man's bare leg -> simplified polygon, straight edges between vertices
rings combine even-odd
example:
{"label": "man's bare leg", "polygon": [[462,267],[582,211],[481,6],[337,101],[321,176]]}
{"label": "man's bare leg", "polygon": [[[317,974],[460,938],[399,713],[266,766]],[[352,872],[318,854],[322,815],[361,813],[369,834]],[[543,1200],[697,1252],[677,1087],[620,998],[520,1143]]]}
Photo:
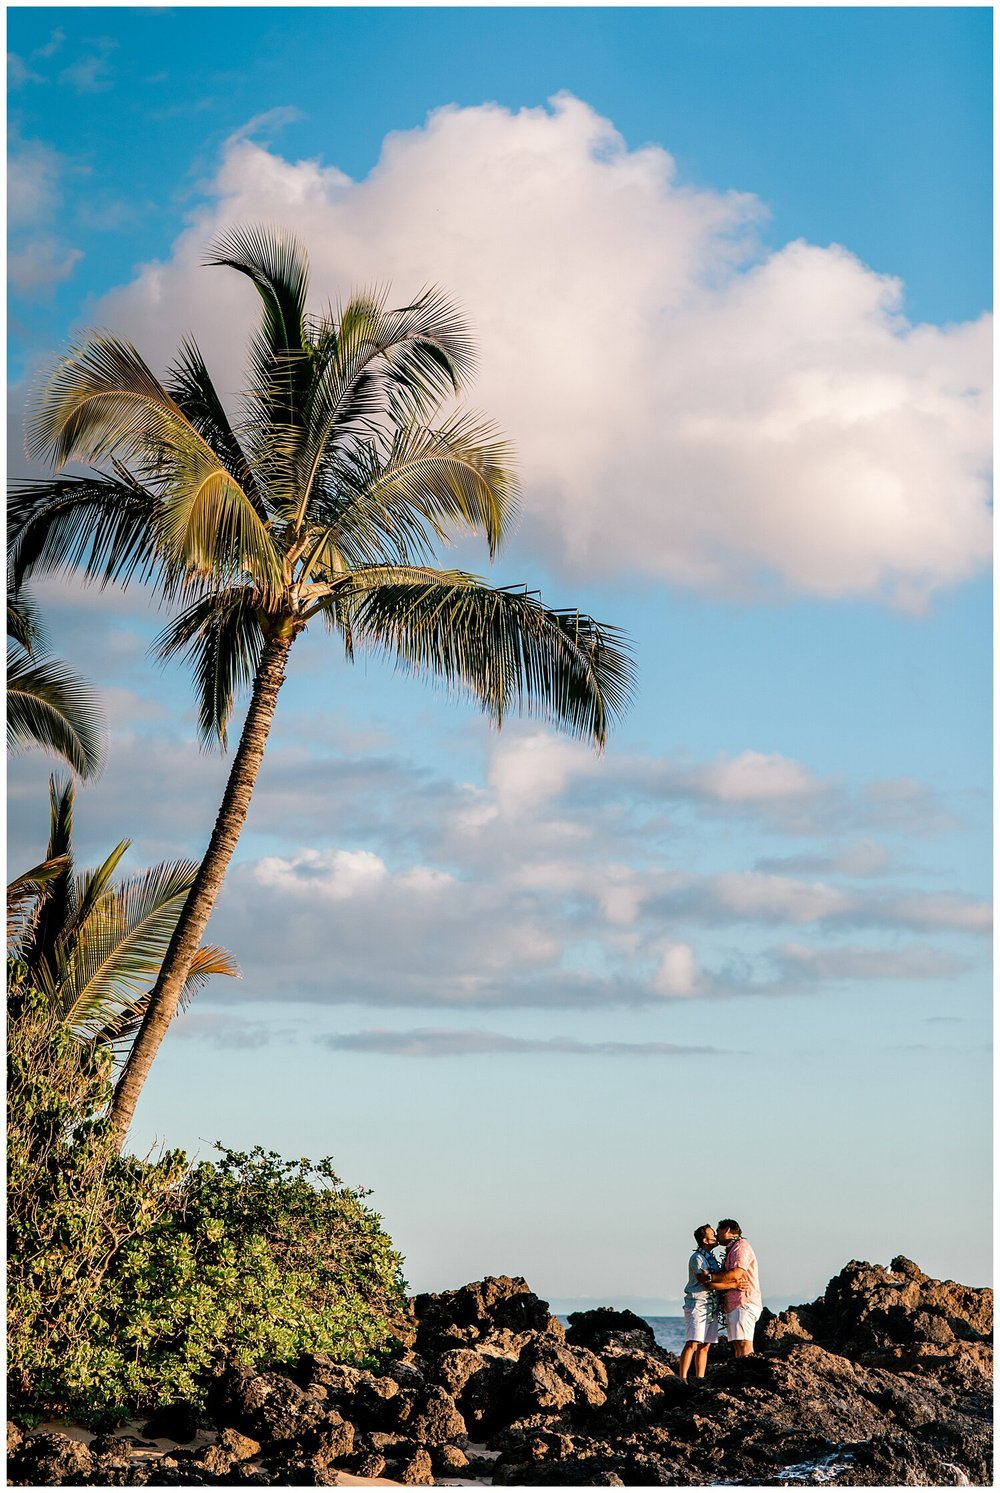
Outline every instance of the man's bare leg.
{"label": "man's bare leg", "polygon": [[753,1345],[751,1340],[743,1340],[737,1339],[732,1344],[732,1350],[735,1357],[740,1358],[753,1355]]}
{"label": "man's bare leg", "polygon": [[679,1366],[679,1376],[681,1380],[686,1382],[691,1363],[696,1351],[700,1346],[697,1342],[692,1340],[685,1343],[680,1357]]}
{"label": "man's bare leg", "polygon": [[694,1360],[695,1376],[700,1379],[705,1377],[707,1363],[709,1350],[709,1344],[697,1344]]}

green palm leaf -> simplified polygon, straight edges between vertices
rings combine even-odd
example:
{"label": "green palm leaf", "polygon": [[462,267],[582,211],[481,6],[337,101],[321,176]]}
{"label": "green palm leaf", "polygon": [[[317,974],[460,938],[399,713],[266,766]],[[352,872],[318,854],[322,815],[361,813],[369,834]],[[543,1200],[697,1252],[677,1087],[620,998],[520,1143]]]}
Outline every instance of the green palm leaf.
{"label": "green palm leaf", "polygon": [[[13,922],[18,952],[28,971],[28,982],[47,996],[53,1008],[78,1037],[118,1042],[142,1013],[195,878],[197,863],[186,861],[164,863],[114,884],[114,875],[130,842],[123,839],[99,866],[74,875],[72,844],[74,796],[73,784],[50,781],[50,832],[47,858],[8,885],[8,923]],[[213,974],[239,974],[227,950],[208,945],[197,952],[186,988],[186,999]]]}
{"label": "green palm leaf", "polygon": [[438,429],[409,425],[394,432],[387,455],[383,456],[374,442],[362,446],[339,463],[333,474],[341,507],[333,528],[339,547],[363,548],[369,532],[377,545],[382,528],[403,535],[416,525],[429,548],[425,524],[439,540],[448,541],[457,525],[485,534],[492,556],[512,526],[518,507],[518,486],[511,448],[499,435],[494,426],[473,413],[460,412]]}
{"label": "green palm leaf", "polygon": [[197,871],[197,862],[179,861],[160,864],[107,889],[92,905],[88,915],[60,948],[58,999],[64,1021],[80,1037],[111,1031],[115,1024],[134,1013],[147,998]]}
{"label": "green palm leaf", "polygon": [[634,688],[634,664],[622,633],[578,612],[548,609],[527,590],[493,589],[476,577],[459,572],[427,573],[422,579],[379,568],[353,576],[338,597],[349,610],[355,642],[366,643],[391,656],[406,670],[427,672],[473,695],[498,726],[513,711],[532,710],[603,747],[610,721],[624,712]]}
{"label": "green palm leaf", "polygon": [[102,758],[102,734],[100,709],[91,690],[76,674],[54,659],[34,659],[15,644],[7,652],[7,741],[9,750],[18,752],[30,747],[39,747],[63,758],[81,778],[93,777],[100,770]]}
{"label": "green palm leaf", "polygon": [[16,877],[7,886],[7,929],[8,955],[24,960],[29,943],[36,928],[42,905],[49,894],[53,883],[63,876],[71,863],[67,854],[53,858],[49,858]]}
{"label": "green palm leaf", "polygon": [[[241,971],[228,951],[216,945],[204,945],[196,951],[178,1006],[185,1010],[194,995],[216,974],[239,979]],[[120,1053],[128,1045],[138,1029],[149,1004],[150,991],[113,1015],[107,1024],[96,1033],[100,1040],[106,1041]]]}
{"label": "green palm leaf", "polygon": [[327,469],[333,448],[349,449],[356,438],[369,435],[383,423],[391,429],[432,413],[447,394],[457,392],[462,378],[471,371],[474,360],[472,343],[462,313],[438,291],[432,288],[410,306],[392,310],[386,308],[386,292],[363,292],[352,296],[335,320],[331,315],[315,345],[315,371],[304,415],[304,436],[299,445],[296,524],[304,522],[322,473]]}
{"label": "green palm leaf", "polygon": [[242,225],[229,228],[215,240],[203,261],[210,266],[227,266],[250,278],[260,294],[264,310],[263,336],[273,351],[301,348],[309,277],[308,258],[298,241],[278,227]]}
{"label": "green palm leaf", "polygon": [[261,597],[249,587],[202,597],[179,616],[154,640],[153,649],[161,660],[177,655],[186,656],[193,665],[199,697],[199,731],[204,741],[218,740],[224,748],[227,744],[227,728],[237,694],[251,686],[259,665],[265,638],[262,622]]}
{"label": "green palm leaf", "polygon": [[47,457],[60,465],[69,460],[133,462],[146,485],[156,487],[160,499],[157,515],[160,545],[170,562],[197,576],[215,570],[227,575],[244,571],[263,587],[279,585],[282,568],[266,524],[238,482],[131,345],[109,334],[96,334],[62,359],[45,387],[27,428],[27,451],[34,458]]}
{"label": "green palm leaf", "polygon": [[261,493],[249,462],[230,423],[228,415],[216,390],[199,348],[193,338],[185,338],[168,376],[167,385],[169,393],[197,431],[221,459],[232,476],[251,501],[259,517],[266,521],[268,514],[265,498]]}
{"label": "green palm leaf", "polygon": [[42,639],[42,628],[37,607],[33,601],[23,592],[14,593],[8,585],[7,608],[7,636],[22,647],[29,655]]}
{"label": "green palm leaf", "polygon": [[101,475],[34,480],[14,484],[8,494],[11,584],[18,588],[29,573],[74,570],[103,586],[113,582],[126,587],[133,578],[143,582],[157,577],[166,596],[172,593],[177,581],[172,567],[167,563],[159,542],[160,500],[120,467],[117,479]]}

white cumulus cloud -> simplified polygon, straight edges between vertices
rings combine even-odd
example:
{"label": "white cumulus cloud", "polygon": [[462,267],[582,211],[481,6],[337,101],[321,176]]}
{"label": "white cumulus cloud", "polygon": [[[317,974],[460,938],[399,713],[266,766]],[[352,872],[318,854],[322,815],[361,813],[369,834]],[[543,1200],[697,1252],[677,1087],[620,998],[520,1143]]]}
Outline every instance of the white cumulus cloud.
{"label": "white cumulus cloud", "polygon": [[526,491],[524,537],[566,576],[637,573],[715,594],[802,593],[825,597],[869,596],[912,607],[986,566],[991,549],[987,477],[990,449],[990,319],[943,327],[910,325],[903,316],[901,283],[867,267],[843,247],[795,242],[766,253],[755,233],[763,207],[752,195],[685,186],[668,152],[655,144],[631,151],[612,125],[581,100],[562,94],[548,108],[448,107],[434,112],[423,127],[387,136],[377,167],[360,183],[319,159],[292,162],[240,132],[227,145],[209,197],[166,261],[149,265],[98,310],[166,362],[181,330],[195,329],[230,390],[241,385],[233,328],[250,322],[253,294],[236,276],[199,267],[206,241],[232,221],[274,221],[293,227],[311,251],[315,302],[364,284],[389,281],[402,297],[431,282],[445,286],[467,308],[483,353],[473,398],[499,420],[519,448]]}

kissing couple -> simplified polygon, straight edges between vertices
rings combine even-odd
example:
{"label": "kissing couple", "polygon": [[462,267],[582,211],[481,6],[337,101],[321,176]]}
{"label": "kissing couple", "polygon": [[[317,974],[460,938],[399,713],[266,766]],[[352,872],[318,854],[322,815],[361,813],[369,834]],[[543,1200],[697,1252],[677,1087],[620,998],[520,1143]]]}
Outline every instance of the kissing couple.
{"label": "kissing couple", "polygon": [[752,1355],[754,1329],[762,1309],[762,1300],[755,1252],[735,1219],[727,1218],[720,1220],[716,1228],[706,1223],[694,1230],[697,1247],[690,1257],[688,1278],[684,1299],[685,1344],[680,1358],[679,1377],[686,1383],[693,1362],[696,1379],[704,1378],[710,1345],[717,1342],[723,1330],[737,1358]]}

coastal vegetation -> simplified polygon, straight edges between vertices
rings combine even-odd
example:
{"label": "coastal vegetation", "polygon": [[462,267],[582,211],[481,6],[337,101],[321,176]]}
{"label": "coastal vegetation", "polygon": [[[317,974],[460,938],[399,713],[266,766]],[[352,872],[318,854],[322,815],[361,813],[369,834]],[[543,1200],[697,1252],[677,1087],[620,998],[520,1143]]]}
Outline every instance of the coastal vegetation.
{"label": "coastal vegetation", "polygon": [[221,1147],[219,1160],[192,1165],[180,1150],[144,1160],[118,1154],[106,1117],[112,1091],[113,1052],[99,1037],[78,1038],[47,996],[30,987],[23,964],[8,971],[14,1001],[8,1034],[8,1344],[9,1410],[23,1425],[46,1415],[74,1416],[89,1426],[104,1427],[178,1400],[200,1407],[218,1359],[262,1369],[289,1362],[304,1351],[326,1351],[348,1362],[374,1364],[395,1346],[406,1314],[402,1261],[362,1193],[342,1185],[328,1160],[287,1162],[259,1148],[243,1153]]}

